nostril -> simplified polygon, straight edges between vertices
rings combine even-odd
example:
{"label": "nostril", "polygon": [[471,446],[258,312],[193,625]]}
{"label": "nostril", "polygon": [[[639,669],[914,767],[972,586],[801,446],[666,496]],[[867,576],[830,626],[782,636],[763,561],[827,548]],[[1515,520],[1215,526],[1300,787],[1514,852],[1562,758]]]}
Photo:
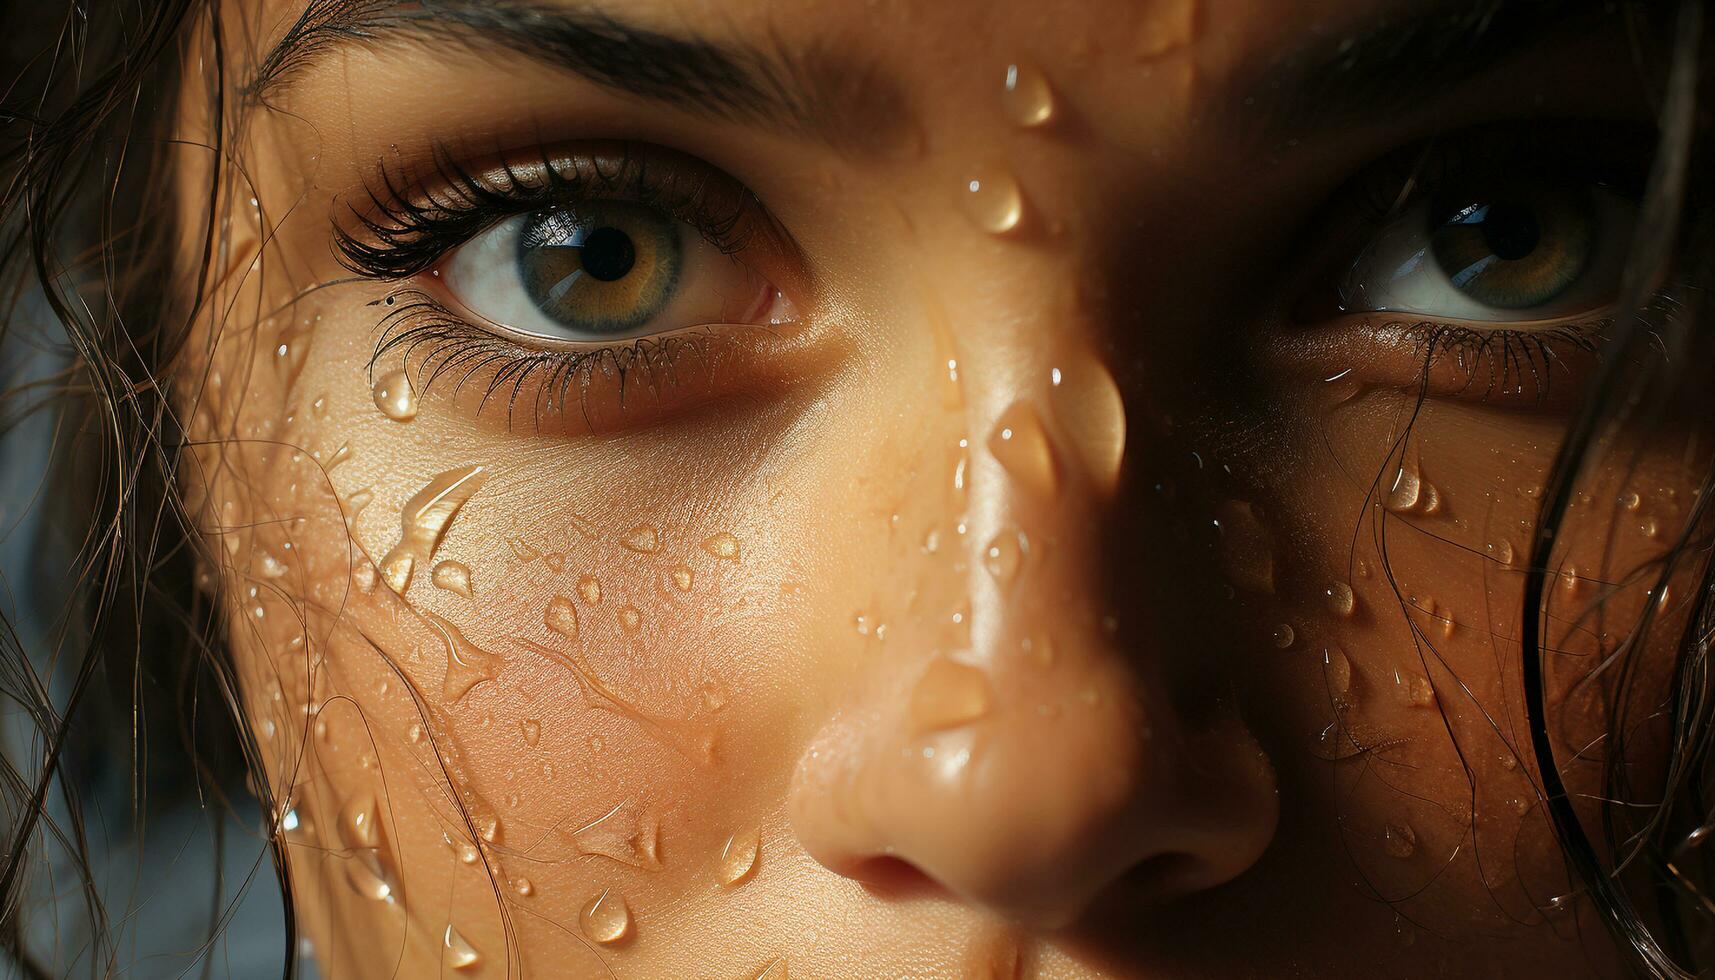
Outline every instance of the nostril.
{"label": "nostril", "polygon": [[948,892],[943,886],[910,862],[893,856],[878,856],[863,860],[852,867],[849,875],[877,897],[885,899],[906,899],[944,895]]}

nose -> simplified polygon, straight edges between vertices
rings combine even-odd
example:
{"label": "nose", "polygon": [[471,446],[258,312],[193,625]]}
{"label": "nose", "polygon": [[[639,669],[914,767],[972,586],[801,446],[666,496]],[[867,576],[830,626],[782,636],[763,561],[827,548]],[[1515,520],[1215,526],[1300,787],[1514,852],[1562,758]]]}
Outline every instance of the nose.
{"label": "nose", "polygon": [[1255,862],[1273,836],[1278,810],[1274,770],[1231,706],[1186,703],[1173,690],[1171,663],[1200,653],[1152,646],[1147,601],[1116,609],[1104,515],[1113,511],[1125,443],[1125,408],[1118,388],[1098,359],[1085,353],[1020,370],[1015,356],[1007,380],[968,385],[971,436],[963,441],[957,493],[937,503],[958,523],[911,587],[913,610],[891,623],[885,651],[835,707],[800,757],[788,800],[792,825],[805,850],[832,871],[878,885],[918,876],[997,916],[1044,929],[1068,925],[1109,888],[1126,901],[1164,900],[1229,881]]}

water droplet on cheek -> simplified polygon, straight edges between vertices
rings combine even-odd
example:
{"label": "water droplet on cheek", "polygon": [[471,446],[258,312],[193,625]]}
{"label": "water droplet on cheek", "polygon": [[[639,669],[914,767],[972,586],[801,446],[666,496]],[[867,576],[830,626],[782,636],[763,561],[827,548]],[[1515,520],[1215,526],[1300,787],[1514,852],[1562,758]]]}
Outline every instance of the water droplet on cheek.
{"label": "water droplet on cheek", "polygon": [[395,592],[403,594],[409,586],[417,563],[429,561],[455,516],[468,501],[484,484],[489,477],[484,466],[474,465],[440,473],[407,502],[401,513],[401,537],[399,543],[387,553],[380,564],[383,579]]}
{"label": "water droplet on cheek", "polygon": [[986,676],[979,669],[942,657],[936,657],[920,679],[911,696],[910,707],[911,716],[919,731],[926,732],[958,727],[978,720],[987,715],[991,707],[992,697]]}
{"label": "water droplet on cheek", "polygon": [[727,886],[737,885],[749,877],[756,866],[760,841],[759,830],[750,829],[734,835],[726,842],[720,855],[718,872],[721,882]]}
{"label": "water droplet on cheek", "polygon": [[990,168],[966,180],[960,187],[960,203],[965,214],[978,228],[991,234],[1003,234],[1015,230],[1022,222],[1024,214],[1023,193],[1017,181],[1010,172],[1000,168]]}
{"label": "water droplet on cheek", "polygon": [[652,554],[660,548],[660,533],[658,529],[647,525],[639,525],[626,533],[620,543],[629,550],[642,554]]}
{"label": "water droplet on cheek", "polygon": [[1002,93],[1002,106],[1007,117],[1016,125],[1027,128],[1044,125],[1052,119],[1055,107],[1052,89],[1046,75],[1034,65],[1027,62],[1009,65],[1006,71]]}
{"label": "water droplet on cheek", "polygon": [[502,658],[481,649],[467,639],[459,629],[449,621],[433,613],[423,612],[423,616],[439,634],[443,642],[447,659],[447,666],[442,695],[448,703],[459,701],[476,684],[494,679],[499,670]]}
{"label": "water droplet on cheek", "polygon": [[375,384],[372,393],[375,405],[389,418],[401,422],[411,421],[418,413],[418,404],[416,394],[405,371],[397,370],[382,376]]}
{"label": "water droplet on cheek", "polygon": [[580,912],[579,920],[580,928],[588,939],[601,944],[610,944],[627,937],[631,926],[631,915],[623,895],[610,888],[589,901]]}

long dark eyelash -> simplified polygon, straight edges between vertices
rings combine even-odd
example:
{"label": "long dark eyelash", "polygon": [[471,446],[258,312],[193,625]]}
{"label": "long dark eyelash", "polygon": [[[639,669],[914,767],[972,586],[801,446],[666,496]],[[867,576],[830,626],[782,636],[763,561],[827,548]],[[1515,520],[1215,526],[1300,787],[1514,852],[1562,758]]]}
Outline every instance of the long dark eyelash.
{"label": "long dark eyelash", "polygon": [[490,368],[479,413],[497,396],[505,396],[509,422],[516,417],[520,397],[529,383],[535,382],[534,417],[563,414],[597,377],[613,378],[618,382],[622,406],[629,392],[641,389],[654,391],[674,380],[674,363],[684,354],[699,355],[706,364],[708,338],[694,331],[665,337],[641,337],[602,347],[579,350],[534,350],[517,345],[456,315],[423,290],[406,287],[370,304],[386,311],[377,325],[378,339],[367,368],[373,380],[377,364],[392,354],[413,372],[412,387],[421,394],[444,380],[452,380],[455,395],[473,378]]}
{"label": "long dark eyelash", "polygon": [[1424,377],[1444,358],[1453,357],[1466,380],[1459,393],[1466,393],[1479,383],[1485,386],[1481,396],[1484,401],[1498,394],[1531,395],[1539,404],[1547,400],[1551,390],[1555,365],[1561,362],[1563,350],[1575,349],[1594,353],[1613,323],[1610,318],[1587,324],[1568,324],[1546,329],[1481,328],[1431,321],[1395,321],[1385,326],[1401,330],[1414,342],[1417,355],[1424,363]]}
{"label": "long dark eyelash", "polygon": [[[512,215],[549,206],[574,204],[595,199],[619,198],[659,209],[693,226],[712,245],[729,255],[747,248],[751,223],[745,220],[762,207],[749,191],[724,185],[724,179],[706,172],[688,178],[683,168],[651,165],[651,153],[636,143],[617,143],[614,164],[605,163],[600,155],[575,155],[556,160],[545,147],[527,171],[508,161],[499,165],[500,178],[472,171],[443,145],[433,151],[434,180],[407,182],[383,165],[378,168],[377,184],[366,188],[368,207],[350,207],[351,228],[335,227],[335,243],[343,264],[357,274],[381,280],[401,280],[421,273],[489,226]],[[711,183],[722,181],[722,192],[714,192]],[[431,182],[433,190],[418,189]]]}

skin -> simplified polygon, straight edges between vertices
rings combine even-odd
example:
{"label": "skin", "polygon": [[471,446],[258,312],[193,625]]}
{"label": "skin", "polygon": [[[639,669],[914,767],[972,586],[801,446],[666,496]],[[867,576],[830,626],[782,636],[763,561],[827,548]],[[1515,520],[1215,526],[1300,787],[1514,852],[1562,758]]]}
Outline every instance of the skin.
{"label": "skin", "polygon": [[[1520,116],[1648,116],[1622,46],[1586,41],[1519,59],[1408,112],[1360,121],[1264,159],[1215,120],[1214,100],[1292,41],[1412,4],[1243,2],[859,4],[662,0],[623,5],[626,19],[665,32],[801,46],[836,37],[906,92],[911,118],[900,139],[839,147],[624,97],[518,57],[445,46],[339,47],[258,106],[229,104],[228,160],[247,176],[230,203],[230,247],[206,271],[214,301],[184,366],[181,397],[200,443],[185,484],[202,516],[249,718],[281,817],[302,929],[327,975],[826,976],[1613,976],[1608,941],[1572,890],[1538,802],[1521,698],[1517,624],[1528,534],[1567,404],[1433,392],[1416,413],[1422,363],[1409,343],[1350,316],[1288,322],[1310,284],[1296,240],[1333,188],[1378,155],[1443,129]],[[795,325],[716,342],[672,383],[649,373],[628,399],[594,390],[585,411],[537,416],[449,383],[425,386],[410,422],[377,411],[373,380],[411,363],[395,352],[370,367],[387,283],[345,281],[330,235],[383,160],[425,174],[434,140],[503,151],[586,139],[648,140],[712,162],[755,191],[799,247],[761,268],[798,306]],[[1571,512],[1581,533],[1553,567],[1584,570],[1556,595],[1551,697],[1562,758],[1602,733],[1601,686],[1574,687],[1648,599],[1635,570],[1663,551],[1692,497],[1685,440],[1658,432],[1635,467],[1598,466]],[[480,484],[398,592],[380,574],[411,498],[438,476],[477,465]],[[959,205],[959,187],[983,166],[1001,166],[1024,187],[1024,222],[1006,235],[984,232]],[[1048,126],[1021,128],[1002,111],[1000,78],[1013,57],[1043,66],[1057,107]],[[301,7],[280,1],[222,24],[230,51],[266,51]],[[604,891],[630,910],[623,939],[597,943],[579,913]],[[185,139],[211,140],[203,88],[186,86]],[[199,215],[208,162],[184,162],[186,215]],[[468,565],[473,596],[435,586],[433,565]],[[759,840],[754,866],[725,883],[723,852]],[[1402,466],[1435,494],[1386,507]],[[1568,765],[1574,791],[1599,789],[1595,765]],[[550,624],[557,596],[575,608],[576,630]],[[446,958],[449,925],[477,959]]]}

